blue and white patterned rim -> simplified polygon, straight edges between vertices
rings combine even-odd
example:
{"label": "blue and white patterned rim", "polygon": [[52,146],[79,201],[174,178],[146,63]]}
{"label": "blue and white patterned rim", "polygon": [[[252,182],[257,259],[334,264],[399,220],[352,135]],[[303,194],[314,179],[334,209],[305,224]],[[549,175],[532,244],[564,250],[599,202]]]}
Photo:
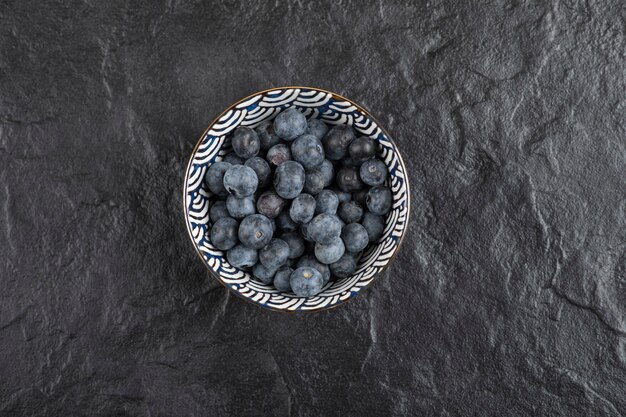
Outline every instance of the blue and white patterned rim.
{"label": "blue and white patterned rim", "polygon": [[[268,90],[252,95],[233,105],[218,118],[205,132],[194,150],[186,171],[184,193],[185,221],[194,245],[203,262],[224,285],[250,301],[270,309],[286,311],[307,311],[327,309],[336,306],[353,297],[371,284],[376,277],[392,260],[399,249],[408,224],[409,214],[409,189],[405,168],[395,144],[367,111],[349,100],[334,93],[309,87],[287,87]],[[231,151],[230,143],[225,140],[227,135],[240,125],[254,127],[265,120],[272,119],[287,107],[296,107],[308,117],[319,118],[329,124],[351,124],[357,132],[377,140],[381,149],[380,156],[390,171],[390,185],[393,197],[393,207],[387,218],[383,236],[379,242],[368,249],[363,256],[356,271],[352,276],[328,283],[317,296],[303,299],[291,293],[281,293],[273,287],[254,280],[251,275],[232,266],[226,260],[223,252],[213,247],[210,241],[209,207],[212,194],[204,185],[204,175],[211,164],[220,160]]]}

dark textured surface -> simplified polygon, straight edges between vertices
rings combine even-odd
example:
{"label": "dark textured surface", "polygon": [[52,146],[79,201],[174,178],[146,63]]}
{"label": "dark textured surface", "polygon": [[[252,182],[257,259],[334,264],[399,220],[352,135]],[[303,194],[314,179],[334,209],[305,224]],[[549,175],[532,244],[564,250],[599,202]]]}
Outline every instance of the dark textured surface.
{"label": "dark textured surface", "polygon": [[[0,416],[475,416],[617,416],[626,414],[626,139],[625,7],[622,1],[491,2],[475,6],[459,1],[420,3],[382,1],[366,7],[360,2],[265,2],[119,1],[46,2],[4,0],[0,12]],[[231,295],[207,274],[189,242],[181,214],[183,173],[189,155],[202,130],[230,103],[260,89],[289,84],[312,85],[342,93],[369,108],[396,139],[407,163],[412,187],[412,225],[399,258],[371,289],[340,308],[311,315],[293,316],[264,311]]]}

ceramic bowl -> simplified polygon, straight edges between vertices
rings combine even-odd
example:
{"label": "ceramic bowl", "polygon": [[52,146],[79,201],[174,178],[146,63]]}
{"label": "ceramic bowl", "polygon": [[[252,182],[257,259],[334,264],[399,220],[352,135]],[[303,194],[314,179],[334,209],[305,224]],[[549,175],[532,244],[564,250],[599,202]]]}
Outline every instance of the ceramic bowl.
{"label": "ceramic bowl", "polygon": [[[390,136],[366,110],[351,100],[334,93],[311,87],[283,87],[262,91],[249,96],[231,105],[206,129],[194,149],[185,173],[184,194],[184,215],[188,233],[198,254],[211,273],[225,286],[236,294],[264,308],[283,311],[316,311],[335,307],[354,297],[371,285],[384,269],[392,262],[399,249],[408,227],[410,197],[408,179],[400,153]],[[389,168],[389,183],[393,197],[393,208],[386,218],[386,224],[383,236],[376,244],[371,244],[362,257],[355,273],[351,276],[328,283],[318,295],[307,298],[299,297],[290,292],[281,292],[254,279],[250,273],[231,266],[226,259],[224,252],[213,247],[210,241],[209,207],[215,200],[204,184],[204,176],[209,166],[231,152],[228,136],[238,126],[255,127],[263,121],[275,118],[280,112],[289,107],[296,107],[309,118],[320,118],[329,125],[344,124],[352,125],[359,135],[366,135],[379,142],[379,156]]]}

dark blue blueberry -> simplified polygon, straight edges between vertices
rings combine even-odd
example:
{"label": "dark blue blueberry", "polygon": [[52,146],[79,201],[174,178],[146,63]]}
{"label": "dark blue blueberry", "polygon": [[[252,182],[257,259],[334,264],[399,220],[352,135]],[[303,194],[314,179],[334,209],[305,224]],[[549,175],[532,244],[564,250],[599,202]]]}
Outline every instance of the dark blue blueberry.
{"label": "dark blue blueberry", "polygon": [[305,171],[301,164],[295,161],[286,161],[277,167],[274,177],[274,187],[277,194],[283,198],[288,199],[292,199],[299,195],[303,190],[305,178]]}
{"label": "dark blue blueberry", "polygon": [[308,194],[303,193],[297,196],[292,202],[291,207],[289,211],[291,217],[293,221],[299,224],[308,223],[313,217],[315,212],[316,206],[316,201],[314,197]]}
{"label": "dark blue blueberry", "polygon": [[210,221],[215,222],[222,218],[226,217],[230,217],[230,215],[226,207],[226,205],[224,201],[217,201],[211,206],[210,211]]}
{"label": "dark blue blueberry", "polygon": [[258,182],[258,187],[261,188],[268,186],[271,180],[271,172],[269,164],[262,158],[258,157],[254,157],[247,160],[244,165],[250,168],[254,171],[257,176]]}
{"label": "dark blue blueberry", "polygon": [[326,157],[331,160],[340,160],[346,156],[348,152],[348,148],[350,144],[355,138],[354,131],[350,126],[344,125],[337,125],[330,130],[324,137],[322,141],[324,146]]}
{"label": "dark blue blueberry", "polygon": [[350,223],[343,227],[341,237],[344,242],[345,247],[347,251],[352,252],[359,252],[363,250],[367,246],[369,242],[369,238],[368,234],[366,230],[361,224],[357,223]]}
{"label": "dark blue blueberry", "polygon": [[273,235],[273,228],[269,219],[261,214],[253,214],[243,219],[240,224],[238,233],[239,239],[242,243],[248,247],[256,249],[261,249],[269,243]]}
{"label": "dark blue blueberry", "polygon": [[273,283],[275,274],[278,269],[268,268],[261,263],[258,263],[253,267],[252,272],[253,276],[259,280],[263,283],[268,285]]}
{"label": "dark blue blueberry", "polygon": [[336,180],[337,184],[340,189],[347,192],[353,192],[358,191],[364,188],[364,185],[359,176],[358,170],[353,167],[344,167],[337,172]]}
{"label": "dark blue blueberry", "polygon": [[308,267],[313,268],[317,270],[322,274],[323,280],[323,286],[330,280],[331,273],[330,268],[326,265],[318,261],[314,256],[310,255],[304,255],[298,260],[297,264],[297,268],[304,267]]}
{"label": "dark blue blueberry", "polygon": [[278,144],[273,146],[268,150],[266,155],[266,159],[270,164],[274,166],[278,166],[287,161],[292,160],[292,155],[289,146],[282,144]]}
{"label": "dark blue blueberry", "polygon": [[297,109],[292,107],[285,110],[278,115],[274,121],[274,129],[277,135],[281,138],[288,141],[293,140],[304,133],[307,127],[307,122],[305,116]]}
{"label": "dark blue blueberry", "polygon": [[314,136],[305,134],[294,140],[291,146],[291,152],[294,160],[300,162],[305,169],[310,169],[320,165],[324,160],[324,151],[321,142]]}
{"label": "dark blue blueberry", "polygon": [[316,203],[315,210],[315,214],[326,213],[335,214],[337,210],[339,204],[339,200],[336,194],[331,190],[322,190],[315,198]]}
{"label": "dark blue blueberry", "polygon": [[353,274],[356,270],[357,264],[354,258],[347,253],[346,253],[337,261],[331,264],[330,265],[330,270],[335,277],[340,278],[344,278],[349,276]]}
{"label": "dark blue blueberry", "polygon": [[276,134],[273,126],[273,122],[267,120],[260,123],[255,129],[260,141],[262,151],[267,151],[273,146],[280,143],[280,138]]}
{"label": "dark blue blueberry", "polygon": [[293,271],[290,277],[290,285],[292,290],[297,296],[304,297],[310,297],[319,293],[323,286],[323,278],[321,273],[314,268],[306,267],[302,267]]}
{"label": "dark blue blueberry", "polygon": [[232,147],[235,153],[240,157],[244,159],[248,159],[257,155],[260,149],[260,141],[256,132],[252,128],[241,126],[236,128],[233,134],[232,141]]}
{"label": "dark blue blueberry", "polygon": [[359,162],[363,162],[367,160],[375,157],[377,152],[377,146],[376,142],[372,139],[368,137],[359,137],[352,142],[349,147],[349,154],[352,160]]}
{"label": "dark blue blueberry", "polygon": [[214,223],[210,231],[210,240],[214,247],[221,250],[228,250],[235,246],[238,242],[238,230],[239,224],[235,219],[228,217],[224,217]]}
{"label": "dark blue blueberry", "polygon": [[283,210],[276,218],[276,222],[279,228],[284,231],[294,231],[298,229],[299,225],[292,220],[287,210]]}
{"label": "dark blue blueberry", "polygon": [[210,166],[205,175],[205,180],[206,184],[210,191],[217,195],[224,197],[228,195],[228,193],[225,188],[223,184],[223,180],[225,172],[232,166],[229,162],[221,161],[214,163]]}
{"label": "dark blue blueberry", "polygon": [[314,217],[308,226],[308,233],[315,242],[324,243],[329,243],[340,236],[341,232],[342,224],[340,220],[336,215],[328,213],[323,213]]}
{"label": "dark blue blueberry", "polygon": [[259,261],[266,267],[272,269],[276,269],[283,265],[288,259],[290,252],[289,245],[283,239],[272,239],[266,246],[259,251]]}
{"label": "dark blue blueberry", "polygon": [[361,222],[362,226],[363,225],[367,232],[370,242],[377,242],[383,235],[384,230],[385,226],[385,221],[383,217],[366,211]]}
{"label": "dark blue blueberry", "polygon": [[286,242],[289,246],[290,251],[289,258],[292,259],[299,258],[304,252],[305,246],[304,241],[300,235],[296,232],[288,232],[281,235],[280,238]]}
{"label": "dark blue blueberry", "polygon": [[258,179],[255,172],[249,167],[242,165],[233,165],[225,172],[223,182],[225,189],[232,195],[239,198],[250,196],[256,191],[258,184]]}
{"label": "dark blue blueberry", "polygon": [[392,204],[392,195],[391,190],[387,187],[380,186],[376,186],[371,188],[367,194],[366,201],[367,206],[370,212],[375,214],[382,215],[387,214],[391,210]]}
{"label": "dark blue blueberry", "polygon": [[361,165],[361,161],[359,161],[355,160],[349,156],[347,156],[341,160],[341,163],[342,167],[350,167],[358,169]]}
{"label": "dark blue blueberry", "polygon": [[324,175],[321,171],[316,168],[310,170],[305,173],[305,181],[303,189],[306,193],[313,195],[317,194],[323,190],[325,186],[325,182]]}
{"label": "dark blue blueberry", "polygon": [[361,166],[359,172],[361,180],[366,184],[372,186],[378,186],[383,185],[388,175],[388,170],[385,164],[380,160],[375,159],[364,162]]}
{"label": "dark blue blueberry", "polygon": [[258,260],[258,255],[257,250],[247,247],[241,244],[239,244],[228,250],[226,256],[228,261],[232,266],[243,269],[249,268],[256,264]]}
{"label": "dark blue blueberry", "polygon": [[248,197],[238,198],[231,195],[227,198],[226,202],[226,206],[227,210],[231,217],[238,219],[242,219],[247,216],[251,215],[255,213],[255,203],[253,197]]}
{"label": "dark blue blueberry", "polygon": [[338,198],[340,203],[346,202],[352,200],[352,194],[341,190],[337,188],[332,188],[333,192],[334,191]]}
{"label": "dark blue blueberry", "polygon": [[232,152],[228,154],[223,158],[223,162],[227,162],[233,165],[242,165],[245,161],[241,158],[240,158],[236,153]]}
{"label": "dark blue blueberry", "polygon": [[272,191],[266,191],[258,197],[256,205],[257,211],[262,214],[271,219],[276,218],[282,211],[286,203],[284,199]]}
{"label": "dark blue blueberry", "polygon": [[331,161],[326,158],[319,167],[313,168],[318,170],[322,173],[324,181],[324,187],[330,186],[334,180],[334,167]]}
{"label": "dark blue blueberry", "polygon": [[284,267],[279,268],[275,274],[273,283],[276,289],[280,291],[285,292],[291,291],[290,279],[293,269],[287,266],[282,266]]}
{"label": "dark blue blueberry", "polygon": [[304,134],[310,134],[314,136],[319,140],[323,138],[328,131],[328,127],[324,122],[319,119],[310,119],[307,123],[307,128]]}
{"label": "dark blue blueberry", "polygon": [[346,223],[350,223],[359,222],[363,215],[363,208],[358,202],[354,201],[348,201],[342,203],[339,205],[338,214],[341,219]]}
{"label": "dark blue blueberry", "polygon": [[325,244],[317,242],[315,246],[315,257],[321,262],[325,264],[331,264],[337,261],[342,257],[345,252],[345,248],[342,238],[337,237]]}

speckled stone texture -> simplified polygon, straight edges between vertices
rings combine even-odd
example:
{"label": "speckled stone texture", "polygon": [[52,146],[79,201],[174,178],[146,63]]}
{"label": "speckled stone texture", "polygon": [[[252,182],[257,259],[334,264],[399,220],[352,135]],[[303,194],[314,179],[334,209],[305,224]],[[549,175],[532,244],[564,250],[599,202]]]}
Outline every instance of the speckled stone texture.
{"label": "speckled stone texture", "polygon": [[[51,1],[3,0],[0,5],[0,416],[626,416],[626,7],[621,0],[595,1],[381,2],[341,1],[304,2],[94,1]],[[399,257],[371,289],[339,308],[307,316],[267,312],[234,296],[208,275],[189,242],[182,217],[182,179],[189,154],[206,126],[232,102],[258,90],[281,85],[312,85],[341,93],[367,107],[395,137],[407,163],[412,189],[412,223]]]}

